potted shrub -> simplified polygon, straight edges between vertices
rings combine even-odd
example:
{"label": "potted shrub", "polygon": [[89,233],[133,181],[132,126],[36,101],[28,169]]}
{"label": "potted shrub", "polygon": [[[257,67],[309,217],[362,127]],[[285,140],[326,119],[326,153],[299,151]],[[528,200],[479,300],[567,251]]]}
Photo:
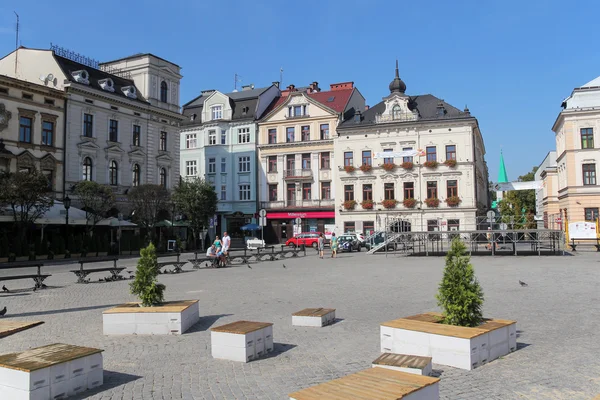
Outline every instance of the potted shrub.
{"label": "potted shrub", "polygon": [[448,206],[453,207],[458,206],[458,205],[461,201],[461,199],[457,196],[453,196],[449,197],[445,200]]}
{"label": "potted shrub", "polygon": [[344,165],[344,169],[347,173],[351,173],[355,171],[355,167],[351,165],[346,165],[345,167]]}
{"label": "potted shrub", "polygon": [[363,209],[373,209],[373,206],[374,204],[372,200],[363,200],[365,201],[361,202],[361,205]]}
{"label": "potted shrub", "polygon": [[416,200],[413,198],[407,198],[403,200],[403,205],[408,208],[414,208],[416,205]]}
{"label": "potted shrub", "polygon": [[343,205],[346,210],[353,210],[355,207],[357,203],[355,200],[346,200],[348,201],[344,201]]}
{"label": "potted shrub", "polygon": [[396,164],[387,162],[382,164],[382,168],[387,171],[393,171],[397,167]]}
{"label": "potted shrub", "polygon": [[436,161],[427,161],[423,163],[424,166],[431,169],[434,169],[438,167],[438,162]]}
{"label": "potted shrub", "polygon": [[413,162],[408,161],[401,163],[401,167],[406,170],[411,170],[415,167],[414,166]]}
{"label": "potted shrub", "polygon": [[453,159],[449,159],[445,161],[444,164],[449,167],[452,168],[456,167],[457,163],[457,161]]}
{"label": "potted shrub", "polygon": [[427,198],[425,201],[426,205],[429,207],[434,208],[439,206],[439,199],[437,198]]}
{"label": "potted shrub", "polygon": [[363,164],[359,167],[360,169],[360,170],[364,172],[368,172],[371,171],[372,167],[370,164]]}
{"label": "potted shrub", "polygon": [[141,250],[141,256],[138,261],[134,281],[130,283],[131,293],[137,296],[141,301],[140,307],[149,307],[158,305],[164,301],[164,295],[165,285],[158,283],[157,276],[159,271],[157,261],[156,250],[152,242],[149,246]]}
{"label": "potted shrub", "polygon": [[397,203],[398,202],[394,199],[388,199],[382,201],[382,205],[387,209],[395,208]]}

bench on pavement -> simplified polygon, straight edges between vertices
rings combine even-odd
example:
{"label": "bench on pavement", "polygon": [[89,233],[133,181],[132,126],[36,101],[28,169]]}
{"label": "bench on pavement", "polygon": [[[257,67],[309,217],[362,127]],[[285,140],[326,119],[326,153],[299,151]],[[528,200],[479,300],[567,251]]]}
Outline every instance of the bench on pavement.
{"label": "bench on pavement", "polygon": [[[117,267],[118,257],[114,256],[107,256],[105,257],[96,257],[82,258],[76,261],[80,264],[80,268],[77,270],[71,270],[70,272],[74,273],[77,277],[77,283],[87,283],[86,277],[91,273],[102,272],[110,272],[111,276],[110,280],[119,280],[124,279],[120,274],[126,267]],[[112,261],[114,266],[108,267],[94,268],[84,269],[84,264],[99,262],[105,262],[108,261]]]}
{"label": "bench on pavement", "polygon": [[276,250],[277,246],[267,246],[261,249],[258,249],[257,258],[258,260],[262,261],[267,258],[269,261],[273,261],[284,258],[289,254],[293,257],[298,257],[301,251],[306,256],[306,245],[294,246],[290,247],[282,244],[279,250]]}
{"label": "bench on pavement", "polygon": [[576,251],[576,246],[577,246],[582,243],[575,244],[577,243],[574,242],[591,242],[595,242],[594,246],[596,247],[597,252],[600,252],[600,238],[583,238],[579,239],[571,239],[571,244],[568,245],[572,248],[572,251]]}
{"label": "bench on pavement", "polygon": [[157,255],[157,258],[161,258],[170,257],[176,256],[177,260],[176,261],[172,261],[158,262],[157,266],[159,270],[164,267],[169,266],[173,266],[174,268],[173,273],[178,273],[183,272],[183,268],[182,267],[188,262],[184,261],[180,261],[180,253],[163,253]]}
{"label": "bench on pavement", "polygon": [[201,269],[201,267],[203,263],[207,263],[209,265],[206,267],[210,267],[212,263],[213,265],[214,263],[214,258],[205,256],[198,258],[198,254],[199,253],[195,252],[195,258],[186,260],[191,263],[193,269]]}
{"label": "bench on pavement", "polygon": [[44,288],[45,286],[43,282],[47,278],[51,276],[50,274],[41,274],[41,268],[45,265],[38,261],[24,261],[22,262],[18,262],[4,263],[0,264],[0,269],[6,269],[29,268],[37,268],[37,273],[35,274],[20,275],[0,276],[0,281],[18,280],[25,279],[33,279],[35,284],[34,288]]}

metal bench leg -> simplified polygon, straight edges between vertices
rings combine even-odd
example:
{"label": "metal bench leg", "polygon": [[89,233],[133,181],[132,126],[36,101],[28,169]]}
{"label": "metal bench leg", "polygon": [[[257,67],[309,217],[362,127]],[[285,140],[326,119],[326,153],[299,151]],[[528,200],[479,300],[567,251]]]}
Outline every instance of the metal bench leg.
{"label": "metal bench leg", "polygon": [[46,278],[47,277],[40,276],[36,276],[38,277],[34,277],[33,279],[35,283],[35,288],[40,288],[40,289],[45,287],[45,285],[43,283]]}
{"label": "metal bench leg", "polygon": [[112,269],[114,270],[110,270],[111,275],[111,279],[114,280],[119,280],[123,279],[121,275],[120,276],[120,271],[116,269]]}
{"label": "metal bench leg", "polygon": [[74,272],[78,278],[77,283],[86,283],[88,282],[84,279],[88,276],[89,273],[85,271],[78,271]]}

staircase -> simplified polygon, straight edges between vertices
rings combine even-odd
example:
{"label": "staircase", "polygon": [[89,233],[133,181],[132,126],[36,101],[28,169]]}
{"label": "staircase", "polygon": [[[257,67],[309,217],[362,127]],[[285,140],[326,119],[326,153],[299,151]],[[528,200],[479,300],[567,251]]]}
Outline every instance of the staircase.
{"label": "staircase", "polygon": [[384,248],[389,243],[394,241],[401,236],[404,232],[400,233],[390,233],[386,235],[386,239],[382,242],[376,245],[369,250],[366,254],[373,254],[378,251]]}

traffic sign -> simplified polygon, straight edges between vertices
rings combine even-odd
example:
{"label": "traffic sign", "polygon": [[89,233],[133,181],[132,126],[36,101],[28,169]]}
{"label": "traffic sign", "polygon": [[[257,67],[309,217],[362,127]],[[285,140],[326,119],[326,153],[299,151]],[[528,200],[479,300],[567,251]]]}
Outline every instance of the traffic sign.
{"label": "traffic sign", "polygon": [[259,226],[263,227],[267,225],[267,218],[265,217],[259,217]]}
{"label": "traffic sign", "polygon": [[494,211],[491,210],[487,212],[487,216],[488,220],[489,223],[493,223],[496,215]]}
{"label": "traffic sign", "polygon": [[259,211],[259,216],[262,217],[266,217],[267,213],[266,209],[262,209],[260,210]]}
{"label": "traffic sign", "polygon": [[302,219],[299,217],[298,216],[295,220],[296,225],[300,225],[302,223]]}

